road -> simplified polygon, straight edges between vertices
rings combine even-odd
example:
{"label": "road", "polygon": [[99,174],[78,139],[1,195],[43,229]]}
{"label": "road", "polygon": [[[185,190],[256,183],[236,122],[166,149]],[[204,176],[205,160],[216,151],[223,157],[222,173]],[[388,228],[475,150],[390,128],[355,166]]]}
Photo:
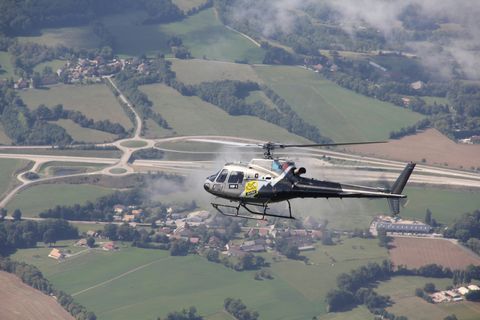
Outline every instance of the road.
{"label": "road", "polygon": [[[257,144],[265,141],[235,137],[217,136],[180,136],[157,139],[148,139],[141,136],[143,121],[134,106],[117,86],[111,77],[105,77],[119,98],[134,114],[134,133],[132,137],[116,141],[111,143],[97,144],[98,147],[113,146],[119,149],[122,154],[120,158],[101,158],[97,157],[42,155],[31,153],[24,154],[2,153],[3,150],[21,149],[25,150],[36,149],[51,149],[53,146],[0,146],[0,159],[19,159],[32,161],[34,165],[31,169],[18,173],[16,177],[20,184],[3,196],[0,202],[0,207],[5,207],[18,192],[30,186],[67,178],[100,174],[114,176],[120,176],[151,171],[163,171],[186,175],[199,171],[208,171],[212,173],[220,170],[213,161],[195,161],[137,160],[133,163],[129,163],[132,153],[139,150],[153,148],[167,152],[181,155],[196,154],[210,154],[217,157],[229,152],[189,151],[172,149],[171,144],[181,142],[206,143],[198,140],[207,139]],[[276,152],[280,156],[286,156],[295,160],[300,164],[304,162],[309,163],[306,170],[314,172],[310,176],[321,179],[329,179],[347,183],[373,182],[386,179],[393,182],[406,164],[397,161],[354,155],[343,152],[327,149],[305,148],[294,152]],[[480,188],[480,175],[476,173],[436,167],[425,165],[418,165],[410,180],[411,183],[424,184],[447,187]],[[34,180],[28,180],[25,176],[26,171],[38,173],[43,164],[54,161],[61,162],[96,164],[108,165],[104,168],[92,172],[50,177],[44,177]],[[324,161],[324,157],[345,162],[340,164],[334,164]],[[169,148],[161,146],[169,142]]]}

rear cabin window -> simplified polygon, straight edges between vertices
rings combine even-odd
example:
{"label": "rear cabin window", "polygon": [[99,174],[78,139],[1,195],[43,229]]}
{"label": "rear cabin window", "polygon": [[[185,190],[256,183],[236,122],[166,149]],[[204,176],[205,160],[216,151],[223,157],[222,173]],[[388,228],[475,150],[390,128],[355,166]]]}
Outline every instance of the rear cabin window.
{"label": "rear cabin window", "polygon": [[243,182],[244,174],[243,172],[239,171],[232,171],[230,175],[228,181],[228,183],[236,184],[240,184]]}
{"label": "rear cabin window", "polygon": [[216,182],[221,183],[223,183],[225,181],[228,174],[228,170],[225,169],[224,168],[218,176],[216,180]]}

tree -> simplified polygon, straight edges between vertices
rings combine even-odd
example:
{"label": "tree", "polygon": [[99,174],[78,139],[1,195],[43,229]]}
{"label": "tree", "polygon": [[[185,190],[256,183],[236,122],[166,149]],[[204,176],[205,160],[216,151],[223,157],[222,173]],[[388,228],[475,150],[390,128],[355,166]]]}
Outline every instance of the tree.
{"label": "tree", "polygon": [[108,224],[104,226],[104,230],[103,233],[108,239],[112,240],[116,240],[118,239],[117,235],[117,231],[118,227],[116,224]]}
{"label": "tree", "polygon": [[55,244],[57,240],[56,234],[54,229],[50,228],[45,231],[43,235],[43,241],[46,245],[50,246],[51,244]]}
{"label": "tree", "polygon": [[432,293],[436,291],[436,289],[435,284],[431,283],[426,283],[424,287],[424,291],[428,293]]}
{"label": "tree", "polygon": [[432,221],[432,212],[427,207],[426,212],[424,222],[429,225],[431,225]]}
{"label": "tree", "polygon": [[89,237],[88,239],[87,237],[87,245],[89,248],[93,248],[95,244],[95,239],[93,237]]}
{"label": "tree", "polygon": [[184,256],[188,254],[189,248],[189,244],[187,241],[183,240],[175,240],[177,241],[173,241],[171,246],[170,249],[170,254],[173,256]]}
{"label": "tree", "polygon": [[451,314],[453,315],[446,316],[443,320],[458,320],[455,314]]}
{"label": "tree", "polygon": [[20,221],[22,216],[22,213],[20,209],[15,209],[12,215],[13,220],[16,221]]}
{"label": "tree", "polygon": [[0,211],[0,221],[3,221],[6,216],[7,216],[7,209],[3,208],[1,208]]}
{"label": "tree", "polygon": [[214,262],[219,262],[219,252],[217,250],[213,249],[209,249],[206,254],[207,260]]}
{"label": "tree", "polygon": [[378,230],[378,234],[379,244],[380,247],[388,247],[389,244],[392,239],[392,238],[388,236],[386,230],[382,229],[380,230]]}

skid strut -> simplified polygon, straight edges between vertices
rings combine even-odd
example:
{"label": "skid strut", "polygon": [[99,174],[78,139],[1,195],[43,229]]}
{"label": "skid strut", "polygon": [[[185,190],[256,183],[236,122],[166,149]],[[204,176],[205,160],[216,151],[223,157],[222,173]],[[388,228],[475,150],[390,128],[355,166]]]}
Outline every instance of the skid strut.
{"label": "skid strut", "polygon": [[[252,203],[240,202],[236,205],[231,205],[215,203],[211,203],[216,210],[223,215],[233,217],[237,217],[249,219],[260,220],[265,220],[266,217],[274,217],[288,219],[296,219],[292,215],[291,209],[291,205],[289,200],[284,200],[288,203],[289,216],[269,213],[266,211],[271,208],[268,207],[268,202],[262,204]],[[223,211],[222,208],[230,208],[236,211],[233,213],[228,213]],[[261,207],[263,211],[257,211],[250,208],[247,206],[252,206]],[[241,214],[240,211],[241,208],[244,208],[250,215]]]}

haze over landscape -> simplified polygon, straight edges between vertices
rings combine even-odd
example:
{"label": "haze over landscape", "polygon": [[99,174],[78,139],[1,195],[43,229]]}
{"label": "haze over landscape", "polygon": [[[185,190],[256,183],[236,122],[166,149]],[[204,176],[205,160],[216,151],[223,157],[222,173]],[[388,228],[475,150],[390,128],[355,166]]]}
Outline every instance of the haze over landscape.
{"label": "haze over landscape", "polygon": [[[2,0],[0,6],[0,319],[166,319],[171,320],[340,319],[479,319],[480,313],[480,4],[473,0],[100,0]],[[400,214],[384,199],[349,199],[344,192],[338,197],[291,200],[292,219],[259,216],[256,220],[222,215],[211,203],[242,207],[240,203],[213,197],[210,183],[231,196],[235,191],[259,193],[264,186],[291,171],[347,193],[363,185],[372,193],[390,194],[396,180],[408,162],[418,163],[403,192],[408,198],[400,202]],[[323,144],[367,141],[384,143],[315,148],[285,148],[273,144],[278,162],[265,158],[266,142],[285,144]],[[269,204],[268,213],[289,217],[287,202]]]}

